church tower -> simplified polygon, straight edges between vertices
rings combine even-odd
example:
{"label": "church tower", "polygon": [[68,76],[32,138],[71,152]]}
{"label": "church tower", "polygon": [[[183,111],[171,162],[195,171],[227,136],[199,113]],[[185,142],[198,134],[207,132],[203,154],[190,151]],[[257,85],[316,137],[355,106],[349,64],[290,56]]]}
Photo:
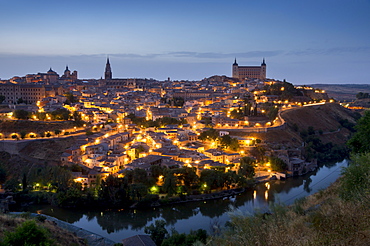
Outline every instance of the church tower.
{"label": "church tower", "polygon": [[262,80],[266,79],[266,67],[265,58],[263,58],[263,62],[261,64],[261,72],[260,79]]}
{"label": "church tower", "polygon": [[238,78],[239,80],[239,70],[238,63],[236,61],[236,57],[234,63],[232,66],[232,77],[234,78]]}
{"label": "church tower", "polygon": [[68,66],[67,64],[65,71],[64,72],[64,76],[67,78],[71,77],[71,75],[70,71],[68,67]]}
{"label": "church tower", "polygon": [[107,61],[105,69],[105,79],[108,80],[112,79],[112,73],[109,60],[109,56],[107,59]]}

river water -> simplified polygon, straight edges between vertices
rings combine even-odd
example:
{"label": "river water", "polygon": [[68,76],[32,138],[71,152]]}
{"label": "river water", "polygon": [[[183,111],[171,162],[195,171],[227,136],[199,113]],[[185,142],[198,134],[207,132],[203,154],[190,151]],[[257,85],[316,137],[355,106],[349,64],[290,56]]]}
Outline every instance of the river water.
{"label": "river water", "polygon": [[234,197],[208,201],[193,202],[143,210],[101,211],[82,211],[62,209],[50,206],[32,207],[31,212],[40,212],[70,223],[74,225],[108,238],[119,243],[122,239],[139,234],[144,234],[144,227],[154,223],[155,220],[164,219],[167,223],[167,231],[173,228],[181,233],[188,233],[192,230],[204,229],[210,232],[212,225],[223,226],[229,219],[229,213],[231,208],[235,209],[244,214],[251,214],[258,209],[263,211],[268,209],[268,204],[274,202],[280,202],[288,205],[293,203],[295,199],[307,196],[326,188],[340,176],[342,168],[348,165],[347,159],[341,162],[326,164],[317,169],[316,171],[301,177],[290,178],[284,181],[276,180],[265,183],[258,184],[253,190],[249,190]]}

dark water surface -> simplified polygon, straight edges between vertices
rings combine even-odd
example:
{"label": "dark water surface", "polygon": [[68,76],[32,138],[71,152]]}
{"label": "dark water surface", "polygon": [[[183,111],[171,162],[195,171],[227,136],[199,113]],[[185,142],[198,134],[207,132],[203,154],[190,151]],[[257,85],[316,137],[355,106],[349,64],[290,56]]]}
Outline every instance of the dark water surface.
{"label": "dark water surface", "polygon": [[31,207],[31,212],[40,212],[70,223],[89,231],[99,234],[112,240],[118,242],[125,238],[139,234],[144,234],[144,227],[149,225],[159,219],[164,219],[167,223],[167,229],[175,228],[180,233],[187,233],[191,230],[204,229],[210,232],[211,224],[217,224],[223,226],[229,219],[229,213],[231,206],[245,214],[250,214],[257,209],[262,210],[267,210],[270,202],[278,202],[290,205],[298,198],[304,197],[326,188],[340,176],[342,168],[347,166],[348,162],[345,160],[341,162],[326,164],[321,167],[314,172],[301,177],[292,178],[282,181],[277,180],[259,184],[253,189],[233,197],[209,201],[193,202],[143,210],[101,211],[103,212],[91,211],[81,211],[62,209],[49,206],[35,207]]}

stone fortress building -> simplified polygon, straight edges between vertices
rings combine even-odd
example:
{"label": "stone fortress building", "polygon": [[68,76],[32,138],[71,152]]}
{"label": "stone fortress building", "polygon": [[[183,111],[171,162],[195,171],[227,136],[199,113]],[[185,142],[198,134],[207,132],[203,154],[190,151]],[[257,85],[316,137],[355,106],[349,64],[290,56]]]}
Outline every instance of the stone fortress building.
{"label": "stone fortress building", "polygon": [[263,61],[260,66],[239,66],[235,59],[234,63],[232,66],[232,77],[240,80],[249,79],[253,79],[253,78],[262,80],[266,79],[266,66],[265,59],[263,59]]}

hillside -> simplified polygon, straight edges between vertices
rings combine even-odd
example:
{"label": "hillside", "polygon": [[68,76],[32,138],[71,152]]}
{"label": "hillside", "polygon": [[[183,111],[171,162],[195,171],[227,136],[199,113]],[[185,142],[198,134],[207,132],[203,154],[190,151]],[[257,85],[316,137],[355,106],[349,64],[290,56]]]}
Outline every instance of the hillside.
{"label": "hillside", "polygon": [[64,150],[68,148],[73,145],[75,141],[75,137],[69,137],[67,138],[49,139],[33,141],[31,142],[25,147],[20,151],[21,156],[29,156],[29,157],[41,160],[58,162],[60,161],[60,157]]}
{"label": "hillside", "polygon": [[348,122],[348,124],[355,124],[355,118],[359,116],[350,110],[343,107],[338,104],[332,103],[316,106],[295,108],[282,112],[281,116],[287,122],[287,126],[285,129],[269,131],[265,133],[239,133],[234,135],[240,135],[246,137],[252,137],[260,139],[264,142],[274,147],[283,148],[297,148],[302,146],[303,140],[301,136],[302,133],[307,131],[309,127],[313,127],[316,136],[324,143],[332,142],[333,144],[344,145],[350,136],[352,132],[339,122]]}
{"label": "hillside", "polygon": [[[41,230],[45,230],[46,237],[52,239],[52,245],[61,245],[66,246],[71,245],[75,246],[82,245],[87,245],[84,239],[78,237],[71,232],[61,228],[51,221],[41,219],[37,220],[31,220],[27,215],[19,217],[4,214],[0,216],[0,246],[3,239],[5,238],[6,232],[13,232],[17,230],[23,223],[32,221],[36,221],[37,228],[41,228]],[[42,232],[44,231],[37,231],[33,228],[28,227],[28,228],[23,230],[22,233],[18,233],[17,236],[18,238],[17,245],[24,245],[18,241],[23,240],[21,236],[27,237],[27,239],[34,238],[43,238],[44,234]],[[34,233],[34,235],[31,234]]]}
{"label": "hillside", "polygon": [[308,127],[312,127],[323,142],[332,142],[338,144],[344,144],[349,137],[351,133],[349,129],[345,128],[340,122],[346,121],[350,124],[356,124],[355,120],[356,114],[350,110],[343,107],[338,104],[332,104],[334,103],[317,106],[299,108],[286,111],[282,113],[282,116],[291,128],[297,127],[295,132],[301,132],[308,129]]}
{"label": "hillside", "polygon": [[311,85],[307,85],[316,88],[317,88],[325,90],[329,97],[336,99],[334,100],[343,101],[352,101],[356,99],[356,94],[360,92],[366,93],[370,93],[370,85],[366,84],[313,84]]}

